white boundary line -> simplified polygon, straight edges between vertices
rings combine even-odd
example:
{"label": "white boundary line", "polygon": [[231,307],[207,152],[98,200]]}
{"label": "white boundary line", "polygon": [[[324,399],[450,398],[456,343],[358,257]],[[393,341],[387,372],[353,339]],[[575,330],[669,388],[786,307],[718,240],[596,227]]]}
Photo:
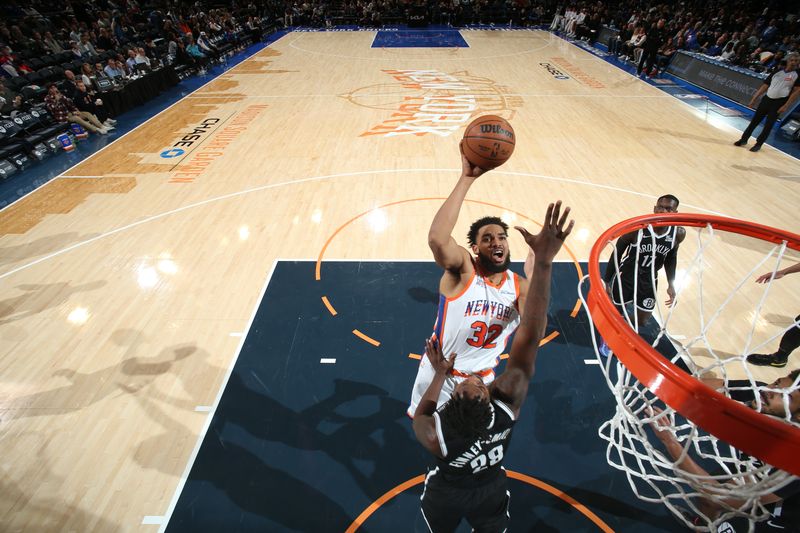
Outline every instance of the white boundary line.
{"label": "white boundary line", "polygon": [[234,66],[212,78],[208,81],[190,93],[179,99],[170,105],[133,128],[104,146],[84,159],[75,164],[38,187],[29,192],[5,206],[0,208],[0,212],[10,207],[24,198],[48,185],[53,180],[62,177],[74,168],[89,161],[101,152],[123,138],[181,102],[188,97],[200,90],[223,74],[227,74],[240,65],[287,35],[288,33],[283,36],[253,53],[245,58]]}
{"label": "white boundary line", "polygon": [[[342,177],[382,174],[404,172],[457,172],[461,169],[381,169],[377,170],[352,172],[319,176],[265,185],[204,200],[148,217],[74,244],[13,269],[0,275],[0,280],[45,261],[104,238],[170,215],[212,203],[252,193],[290,185]],[[494,174],[502,174],[543,179],[588,186],[620,192],[651,199],[657,198],[657,196],[630,190],[614,186],[567,178],[561,178],[530,173],[493,170]],[[726,215],[705,208],[688,204],[683,204],[693,209],[715,215],[725,216]]]}
{"label": "white boundary line", "polygon": [[189,474],[199,452],[201,446],[216,412],[220,401],[242,349],[245,341],[254,321],[256,315],[260,307],[271,279],[277,266],[281,259],[276,259],[273,263],[270,269],[265,282],[252,312],[250,319],[238,344],[235,355],[230,364],[226,374],[220,387],[216,398],[208,413],[206,420],[196,442],[187,464],[176,488],[167,510],[162,517],[164,518],[158,533],[162,533],[166,528],[187,480]]}

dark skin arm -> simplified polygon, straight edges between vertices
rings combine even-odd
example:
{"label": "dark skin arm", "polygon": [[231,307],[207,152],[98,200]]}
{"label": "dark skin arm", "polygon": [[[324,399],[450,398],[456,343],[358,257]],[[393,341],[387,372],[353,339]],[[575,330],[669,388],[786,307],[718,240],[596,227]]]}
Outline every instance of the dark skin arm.
{"label": "dark skin arm", "polygon": [[668,306],[673,305],[676,294],[674,287],[674,280],[676,272],[678,247],[685,238],[686,233],[684,228],[679,227],[676,234],[676,243],[665,259],[664,267],[668,283],[667,291],[668,297],[665,303]]}
{"label": "dark skin arm", "polygon": [[[669,455],[674,461],[678,460],[683,452],[683,446],[668,429],[670,422],[666,416],[650,422],[656,436],[664,445]],[[681,462],[675,464],[675,468],[697,476],[711,476],[708,472],[695,462],[687,452]],[[700,501],[700,508],[708,517],[715,518],[723,509],[720,505],[707,498]],[[783,499],[775,494],[770,493],[760,497],[759,501],[763,504],[777,503]],[[725,503],[733,507],[740,507],[744,502],[730,497]],[[653,406],[652,411],[655,416],[662,414],[662,410]],[[716,480],[710,479],[706,482],[720,484]]]}
{"label": "dark skin arm", "polygon": [[440,392],[449,371],[453,368],[456,357],[455,353],[448,359],[443,355],[438,341],[430,337],[426,342],[425,355],[430,361],[435,373],[432,381],[419,403],[415,412],[412,427],[419,442],[430,452],[434,455],[441,458],[442,454],[436,431],[435,421],[433,415],[436,410],[437,403]]}
{"label": "dark skin arm", "polygon": [[568,206],[561,215],[561,201],[549,205],[541,231],[536,235],[530,234],[525,228],[517,227],[534,254],[534,265],[520,325],[515,335],[515,339],[510,351],[508,364],[504,372],[490,386],[491,395],[501,400],[510,406],[516,418],[519,413],[526,396],[530,380],[534,374],[535,364],[539,346],[546,324],[549,301],[553,259],[574,227],[574,221],[567,222],[570,210]]}
{"label": "dark skin arm", "polygon": [[[793,273],[800,272],[800,262],[781,270],[776,271],[774,275],[774,280],[780,279],[786,275]],[[769,272],[758,277],[756,280],[757,283],[764,283],[768,282],[772,279],[773,273]]]}

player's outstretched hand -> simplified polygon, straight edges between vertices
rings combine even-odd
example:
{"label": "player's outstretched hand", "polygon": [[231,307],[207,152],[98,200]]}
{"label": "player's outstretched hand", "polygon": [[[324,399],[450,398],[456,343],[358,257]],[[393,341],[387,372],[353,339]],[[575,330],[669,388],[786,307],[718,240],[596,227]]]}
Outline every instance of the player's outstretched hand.
{"label": "player's outstretched hand", "polygon": [[462,164],[462,176],[463,176],[475,179],[479,177],[487,171],[473,164],[469,161],[464,153],[464,149],[463,145],[464,141],[462,140],[459,144],[460,151]]}
{"label": "player's outstretched hand", "polygon": [[425,353],[433,368],[437,374],[448,374],[453,369],[456,357],[454,352],[449,359],[445,358],[442,352],[440,343],[432,337],[426,339]]}
{"label": "player's outstretched hand", "polygon": [[654,431],[655,436],[665,444],[669,445],[669,444],[677,442],[676,438],[668,428],[671,426],[670,422],[667,416],[659,416],[664,412],[659,408],[654,406],[648,409],[650,416],[654,417],[650,424]]}
{"label": "player's outstretched hand", "polygon": [[[755,279],[756,283],[767,283],[772,279],[773,273],[769,272],[762,275]],[[784,276],[783,272],[779,270],[774,273],[774,279],[777,280]]]}
{"label": "player's outstretched hand", "polygon": [[535,235],[530,234],[525,228],[518,226],[515,227],[522,235],[529,246],[534,252],[536,260],[551,261],[555,256],[574,227],[574,220],[570,220],[568,225],[566,225],[571,208],[566,206],[562,215],[561,210],[562,203],[559,199],[555,204],[549,204],[541,231]]}

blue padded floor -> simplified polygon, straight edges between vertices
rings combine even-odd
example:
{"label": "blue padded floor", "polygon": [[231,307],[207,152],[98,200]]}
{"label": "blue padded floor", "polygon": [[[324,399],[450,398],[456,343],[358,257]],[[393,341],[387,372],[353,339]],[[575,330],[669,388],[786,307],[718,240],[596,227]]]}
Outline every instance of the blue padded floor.
{"label": "blue padded floor", "polygon": [[378,31],[372,44],[372,48],[408,48],[412,47],[421,48],[450,47],[469,47],[469,46],[458,30],[446,29],[432,29],[430,30],[382,30]]}

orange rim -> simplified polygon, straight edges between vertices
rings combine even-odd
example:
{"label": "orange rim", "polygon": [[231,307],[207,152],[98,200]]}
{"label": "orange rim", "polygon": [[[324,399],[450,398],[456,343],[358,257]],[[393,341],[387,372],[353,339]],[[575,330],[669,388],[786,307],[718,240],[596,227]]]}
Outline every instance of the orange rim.
{"label": "orange rim", "polygon": [[605,341],[619,359],[638,380],[665,403],[698,426],[742,451],[759,458],[771,465],[800,476],[800,429],[755,411],[717,392],[681,370],[660,354],[633,330],[615,308],[606,293],[600,271],[600,255],[607,243],[624,234],[647,227],[679,226],[702,227],[710,225],[715,229],[739,234],[778,244],[785,242],[790,249],[800,251],[800,235],[758,224],[718,216],[675,213],[669,214],[639,216],[616,224],[602,234],[592,248],[588,265],[590,284],[587,301],[593,323]]}

